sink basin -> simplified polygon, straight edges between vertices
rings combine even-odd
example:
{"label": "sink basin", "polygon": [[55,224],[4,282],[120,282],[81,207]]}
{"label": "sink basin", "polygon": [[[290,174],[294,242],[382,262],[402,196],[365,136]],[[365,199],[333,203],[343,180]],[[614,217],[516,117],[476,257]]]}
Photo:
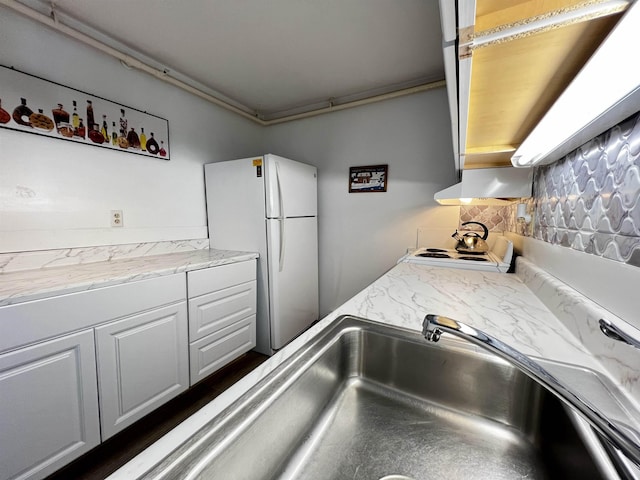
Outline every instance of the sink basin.
{"label": "sink basin", "polygon": [[[427,343],[419,333],[351,317],[344,317],[310,341],[215,419],[142,477],[176,479],[367,479],[461,479],[616,478],[615,468],[600,457],[609,458],[593,433],[588,439],[572,411],[534,381],[510,364],[463,341],[446,337],[438,345]],[[575,376],[584,374],[583,369],[575,368]]]}

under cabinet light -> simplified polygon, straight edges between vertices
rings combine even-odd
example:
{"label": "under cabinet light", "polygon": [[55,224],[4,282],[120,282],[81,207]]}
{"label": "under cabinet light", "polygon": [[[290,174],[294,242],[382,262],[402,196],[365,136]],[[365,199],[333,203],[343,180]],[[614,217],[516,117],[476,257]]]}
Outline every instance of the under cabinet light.
{"label": "under cabinet light", "polygon": [[628,10],[578,74],[516,151],[510,160],[515,167],[530,167],[534,165],[553,162],[640,110],[640,64],[634,56],[634,49],[637,45],[637,37],[640,26],[640,2],[635,2]]}

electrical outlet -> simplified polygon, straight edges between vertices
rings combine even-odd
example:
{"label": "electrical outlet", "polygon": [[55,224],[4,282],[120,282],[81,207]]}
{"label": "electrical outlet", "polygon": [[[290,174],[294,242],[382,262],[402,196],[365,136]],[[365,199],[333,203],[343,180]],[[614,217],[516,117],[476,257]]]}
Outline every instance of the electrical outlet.
{"label": "electrical outlet", "polygon": [[111,210],[111,227],[123,227],[123,211],[121,210]]}

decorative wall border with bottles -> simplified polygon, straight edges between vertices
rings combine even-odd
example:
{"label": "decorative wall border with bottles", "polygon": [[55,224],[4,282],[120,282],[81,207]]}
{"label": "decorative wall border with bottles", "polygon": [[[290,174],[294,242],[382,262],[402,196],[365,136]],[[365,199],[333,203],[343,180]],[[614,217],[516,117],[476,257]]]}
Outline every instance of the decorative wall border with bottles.
{"label": "decorative wall border with bottles", "polygon": [[131,107],[120,104],[86,92],[68,87],[0,64],[0,128],[4,128],[64,140],[140,155],[158,158],[164,160],[170,160],[168,120]]}

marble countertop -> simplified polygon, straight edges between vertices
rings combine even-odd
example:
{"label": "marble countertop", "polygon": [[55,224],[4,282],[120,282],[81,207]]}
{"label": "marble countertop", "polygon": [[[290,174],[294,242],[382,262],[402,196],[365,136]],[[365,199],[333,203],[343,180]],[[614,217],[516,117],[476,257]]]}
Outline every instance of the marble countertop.
{"label": "marble countertop", "polygon": [[258,253],[225,250],[201,249],[193,251],[156,255],[67,266],[44,268],[0,274],[0,306],[15,304],[45,298],[52,296],[78,292],[166,275],[244,261],[257,258]]}
{"label": "marble countertop", "polygon": [[424,316],[429,313],[444,315],[469,324],[507,343],[525,354],[546,359],[580,365],[602,372],[601,366],[581,344],[527,287],[516,275],[476,271],[451,269],[401,263],[316,324],[272,357],[112,475],[110,480],[129,479],[138,477],[212,419],[342,314],[350,314],[385,323],[419,331]]}
{"label": "marble countertop", "polygon": [[418,331],[422,331],[422,322],[426,313],[450,317],[484,331],[528,355],[556,361],[578,364],[592,368],[598,367],[589,352],[529,289],[516,275],[489,272],[431,267],[406,263],[401,263],[364,290],[329,315],[327,320],[347,313],[373,320]]}

